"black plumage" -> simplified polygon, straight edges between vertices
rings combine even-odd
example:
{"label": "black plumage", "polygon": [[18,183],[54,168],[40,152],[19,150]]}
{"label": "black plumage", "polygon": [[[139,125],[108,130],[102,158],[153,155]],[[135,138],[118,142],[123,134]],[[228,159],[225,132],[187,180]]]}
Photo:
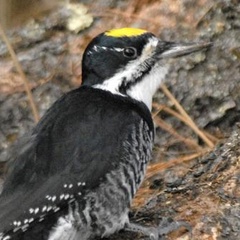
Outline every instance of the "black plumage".
{"label": "black plumage", "polygon": [[83,73],[82,71],[83,83],[85,85],[90,85],[99,84],[103,83],[106,79],[113,77],[116,73],[127,65],[133,59],[126,57],[124,57],[121,51],[116,51],[116,49],[123,49],[130,46],[135,48],[137,53],[135,59],[140,56],[144,47],[148,42],[150,38],[154,36],[152,33],[147,32],[139,36],[127,37],[122,37],[118,38],[105,36],[103,33],[94,38],[87,47],[84,53],[83,58],[82,65]]}
{"label": "black plumage", "polygon": [[[140,122],[142,118],[147,125],[149,130],[148,134],[151,135],[153,131],[153,125],[150,113],[144,104],[125,97],[117,96],[102,90],[85,87],[81,87],[65,95],[54,104],[34,129],[23,149],[19,149],[19,155],[16,159],[16,164],[13,164],[10,175],[7,179],[4,188],[0,201],[0,207],[1,211],[0,218],[0,232],[4,231],[6,235],[13,234],[13,239],[48,239],[48,235],[50,230],[56,223],[59,216],[67,213],[68,209],[68,201],[58,199],[61,194],[72,194],[80,203],[85,204],[81,197],[76,194],[81,190],[83,196],[88,191],[92,191],[106,180],[106,174],[117,168],[123,163],[126,156],[128,156],[127,148],[123,148],[123,142],[128,141],[131,136],[133,130]],[[24,219],[34,218],[34,222],[29,225],[31,230],[24,232],[21,230],[12,233],[13,229],[11,223],[18,221],[24,222]],[[50,202],[50,205],[60,206],[59,211],[55,212],[52,208],[47,217],[47,221],[38,222],[44,213],[40,210]],[[57,199],[53,202],[46,199],[47,195],[52,196],[56,196]],[[30,213],[29,209],[35,209],[40,208],[37,214]],[[76,187],[77,182],[84,182],[86,186]],[[73,184],[74,186],[66,191],[64,184],[68,185]],[[7,204],[3,199],[7,199]]]}
{"label": "black plumage", "polygon": [[80,240],[88,240],[98,236],[107,236],[124,227],[134,230],[138,230],[155,240],[159,239],[159,232],[129,223],[128,212],[133,198],[143,179],[151,154],[154,134],[152,118],[150,112],[153,95],[156,91],[167,73],[164,58],[181,56],[208,47],[210,43],[194,44],[178,44],[161,41],[152,34],[140,29],[125,28],[112,30],[99,35],[90,43],[84,52],[82,66],[83,86],[66,94],[51,107],[33,130],[15,150],[15,154],[12,158],[9,170],[0,199],[0,240]]}

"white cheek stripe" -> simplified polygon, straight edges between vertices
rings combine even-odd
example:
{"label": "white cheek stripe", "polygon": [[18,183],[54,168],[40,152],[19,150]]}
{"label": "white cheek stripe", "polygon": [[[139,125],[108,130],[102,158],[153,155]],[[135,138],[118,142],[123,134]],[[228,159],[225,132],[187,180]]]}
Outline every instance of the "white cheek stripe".
{"label": "white cheek stripe", "polygon": [[168,72],[168,66],[160,67],[162,66],[156,66],[146,75],[145,75],[143,79],[138,83],[134,85],[127,91],[127,95],[131,97],[136,100],[144,102],[150,111],[151,111],[152,107],[152,100],[153,96],[157,90],[163,82]]}
{"label": "white cheek stripe", "polygon": [[[151,37],[149,41],[144,48],[140,57],[135,60],[131,61],[122,69],[118,72],[112,77],[106,80],[101,84],[97,84],[92,87],[96,88],[112,92],[111,93],[123,96],[127,96],[122,94],[119,89],[123,82],[129,83],[140,77],[145,68],[144,63],[153,56],[155,50],[159,40],[155,37]],[[165,77],[168,71],[168,67],[162,67],[157,63],[151,70],[150,72],[145,75],[141,81],[136,84],[134,84],[131,88],[127,90],[127,95],[137,100],[145,103],[151,111],[152,98],[155,93]],[[123,51],[120,48],[119,51]]]}
{"label": "white cheek stripe", "polygon": [[136,60],[131,62],[123,69],[122,69],[118,72],[111,78],[107,80],[106,80],[101,84],[97,84],[92,87],[97,88],[104,90],[107,90],[115,94],[122,95],[122,96],[124,95],[120,93],[119,88],[124,80],[127,82],[131,82],[131,80],[138,74],[139,76],[139,71],[136,71],[136,70],[139,66],[139,59]]}

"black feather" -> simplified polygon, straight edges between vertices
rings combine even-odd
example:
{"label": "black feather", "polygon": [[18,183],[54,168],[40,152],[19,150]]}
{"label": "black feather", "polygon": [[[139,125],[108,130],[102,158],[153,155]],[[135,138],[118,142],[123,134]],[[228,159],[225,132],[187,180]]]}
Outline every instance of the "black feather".
{"label": "black feather", "polygon": [[[0,231],[15,236],[13,239],[47,239],[49,231],[56,222],[60,215],[66,214],[68,210],[68,205],[71,198],[60,200],[60,194],[68,194],[73,196],[84,206],[84,198],[76,194],[80,192],[84,195],[86,191],[95,190],[104,179],[107,173],[117,168],[121,163],[121,159],[127,154],[122,147],[124,140],[128,139],[133,127],[143,119],[148,125],[151,133],[153,130],[153,124],[150,112],[145,105],[129,98],[111,94],[110,92],[105,91],[88,87],[81,87],[68,93],[58,100],[48,111],[33,131],[29,138],[19,150],[19,154],[14,161],[4,185],[3,193],[0,198]],[[35,219],[29,226],[31,230],[24,233],[20,230],[13,234],[13,228],[11,224],[15,221],[23,221],[32,217]],[[55,212],[53,208],[44,216],[44,220],[39,224],[39,219],[43,216],[42,207],[50,205],[59,207],[59,210]],[[46,198],[47,195],[52,196],[56,196],[56,200],[52,202]],[[35,214],[30,213],[28,209],[35,209],[37,208],[41,209]],[[64,188],[65,183],[66,185],[74,184],[71,188]],[[77,186],[77,182],[84,182],[84,185]]]}

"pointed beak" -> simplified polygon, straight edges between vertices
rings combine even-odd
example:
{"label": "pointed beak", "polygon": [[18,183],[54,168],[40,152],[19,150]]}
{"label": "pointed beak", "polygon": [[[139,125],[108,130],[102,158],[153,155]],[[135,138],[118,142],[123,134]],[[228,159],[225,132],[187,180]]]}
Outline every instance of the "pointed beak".
{"label": "pointed beak", "polygon": [[179,57],[190,54],[191,53],[206,49],[207,49],[213,45],[213,43],[209,42],[205,42],[187,43],[183,43],[165,42],[159,41],[158,45],[157,46],[157,57],[161,59],[164,58],[174,58]]}

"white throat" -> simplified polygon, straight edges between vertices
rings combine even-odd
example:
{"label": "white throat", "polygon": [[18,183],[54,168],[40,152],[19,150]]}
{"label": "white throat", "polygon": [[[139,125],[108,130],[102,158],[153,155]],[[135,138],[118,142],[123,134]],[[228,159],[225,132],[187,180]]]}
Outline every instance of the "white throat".
{"label": "white throat", "polygon": [[151,111],[152,107],[152,99],[157,90],[163,82],[167,73],[168,73],[168,68],[167,66],[163,67],[159,66],[155,66],[147,75],[145,75],[141,81],[135,85],[134,85],[127,91],[127,95],[131,97],[136,100],[144,102],[150,111]]}
{"label": "white throat", "polygon": [[142,78],[140,82],[138,82],[134,85],[133,85],[126,91],[126,95],[122,94],[119,89],[120,83],[121,85],[122,79],[127,75],[123,74],[116,75],[112,78],[111,78],[102,84],[95,85],[94,87],[97,88],[104,90],[110,91],[111,93],[123,96],[128,96],[138,101],[145,103],[149,110],[151,111],[152,107],[152,100],[153,96],[164,80],[166,75],[168,72],[168,66],[163,67],[159,65],[156,65],[151,71]]}

